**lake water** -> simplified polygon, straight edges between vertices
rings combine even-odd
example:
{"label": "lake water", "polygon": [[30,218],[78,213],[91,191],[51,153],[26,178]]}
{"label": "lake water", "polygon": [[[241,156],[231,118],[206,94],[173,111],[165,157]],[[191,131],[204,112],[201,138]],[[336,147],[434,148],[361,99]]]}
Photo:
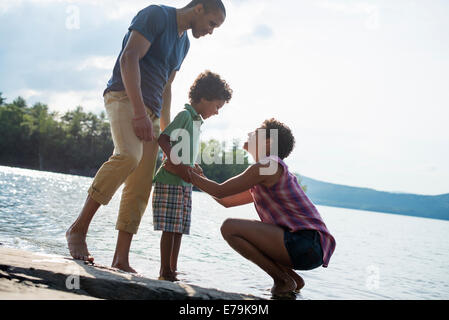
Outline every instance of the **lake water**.
{"label": "lake water", "polygon": [[[449,221],[445,221],[331,207],[317,206],[328,228],[336,239],[337,246],[328,268],[320,268],[310,271],[300,272],[306,283],[297,299],[449,299]],[[0,241],[5,246],[55,254],[68,255],[64,232],[77,216],[86,196],[86,192],[92,179],[83,177],[0,166]],[[266,298],[270,297],[271,279],[257,267],[233,251],[221,237],[220,226],[226,217],[258,219],[254,207],[250,205],[235,208],[225,209],[204,193],[194,192],[191,234],[183,237],[178,266],[182,282],[228,291],[251,294]],[[110,265],[114,252],[117,234],[115,226],[121,191],[120,189],[108,206],[100,208],[91,225],[88,236],[89,249],[98,264]],[[131,249],[130,258],[131,265],[140,273],[150,278],[157,278],[159,269],[159,248],[160,232],[153,231],[151,207],[144,215],[139,232],[134,238]]]}

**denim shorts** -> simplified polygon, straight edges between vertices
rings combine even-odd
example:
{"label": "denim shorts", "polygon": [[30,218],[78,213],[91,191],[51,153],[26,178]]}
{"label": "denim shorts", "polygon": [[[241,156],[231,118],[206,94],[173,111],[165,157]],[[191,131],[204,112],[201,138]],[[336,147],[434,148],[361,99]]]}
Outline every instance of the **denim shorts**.
{"label": "denim shorts", "polygon": [[310,270],[318,267],[323,264],[323,255],[319,233],[315,230],[301,230],[294,232],[289,232],[288,230],[284,230],[284,243],[292,262],[294,270]]}

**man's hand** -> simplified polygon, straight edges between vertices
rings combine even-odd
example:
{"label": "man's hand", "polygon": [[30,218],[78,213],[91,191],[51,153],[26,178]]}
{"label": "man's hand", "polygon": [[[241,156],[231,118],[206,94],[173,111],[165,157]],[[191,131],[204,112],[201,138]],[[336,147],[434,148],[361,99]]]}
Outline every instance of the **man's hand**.
{"label": "man's hand", "polygon": [[120,57],[120,69],[123,82],[127,95],[134,109],[134,117],[132,121],[132,125],[135,133],[138,138],[144,141],[150,141],[154,139],[154,136],[152,123],[146,112],[141,89],[141,78],[139,61],[145,56],[152,44],[141,34],[134,29],[131,33],[127,43]]}
{"label": "man's hand", "polygon": [[145,141],[151,141],[156,139],[155,135],[154,137],[153,127],[152,123],[147,114],[146,116],[137,117],[132,120],[132,124],[133,126],[134,132],[139,139]]}

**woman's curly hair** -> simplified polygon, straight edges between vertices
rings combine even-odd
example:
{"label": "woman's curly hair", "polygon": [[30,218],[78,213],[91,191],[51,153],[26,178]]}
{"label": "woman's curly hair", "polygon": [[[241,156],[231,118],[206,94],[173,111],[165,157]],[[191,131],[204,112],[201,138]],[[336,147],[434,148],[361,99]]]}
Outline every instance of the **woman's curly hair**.
{"label": "woman's curly hair", "polygon": [[295,145],[295,139],[289,127],[283,123],[273,118],[265,120],[262,125],[260,129],[264,129],[266,133],[266,138],[271,138],[271,129],[277,130],[278,140],[278,157],[282,159],[286,158],[290,154],[293,149]]}
{"label": "woman's curly hair", "polygon": [[198,76],[193,84],[190,89],[189,95],[190,103],[199,103],[202,97],[203,98],[209,101],[216,100],[223,100],[227,103],[231,100],[233,91],[225,81],[219,75],[208,70],[207,70]]}

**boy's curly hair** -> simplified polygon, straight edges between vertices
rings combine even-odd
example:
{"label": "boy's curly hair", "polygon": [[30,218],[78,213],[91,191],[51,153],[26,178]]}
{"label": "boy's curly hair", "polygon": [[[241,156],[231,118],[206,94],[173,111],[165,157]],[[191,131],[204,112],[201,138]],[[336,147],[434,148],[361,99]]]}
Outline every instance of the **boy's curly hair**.
{"label": "boy's curly hair", "polygon": [[207,70],[198,76],[193,84],[190,89],[189,95],[190,103],[199,103],[202,97],[203,98],[209,101],[216,100],[223,100],[227,103],[231,100],[233,91],[225,81],[219,75],[208,70]]}
{"label": "boy's curly hair", "polygon": [[260,129],[264,129],[266,133],[266,138],[271,138],[271,134],[270,130],[272,129],[277,130],[278,134],[278,154],[279,158],[283,159],[287,157],[291,152],[295,145],[295,139],[289,127],[283,123],[273,118],[265,120],[262,125]]}

